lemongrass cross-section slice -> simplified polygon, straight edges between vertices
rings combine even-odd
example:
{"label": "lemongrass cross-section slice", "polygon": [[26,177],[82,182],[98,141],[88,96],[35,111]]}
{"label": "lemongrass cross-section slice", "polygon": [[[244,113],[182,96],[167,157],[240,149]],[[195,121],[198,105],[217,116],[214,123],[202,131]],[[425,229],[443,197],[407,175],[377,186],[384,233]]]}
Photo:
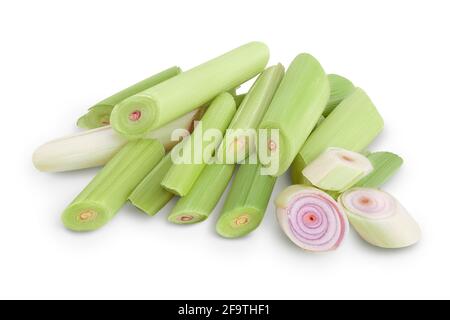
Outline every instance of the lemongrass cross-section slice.
{"label": "lemongrass cross-section slice", "polygon": [[354,188],[343,193],[339,198],[339,202],[343,207],[346,212],[351,224],[362,238],[369,243],[377,247],[393,249],[407,247],[416,243],[420,240],[421,234],[420,228],[415,220],[409,214],[403,206],[391,195],[381,190],[366,188]]}
{"label": "lemongrass cross-section slice", "polygon": [[277,216],[279,224],[284,232],[292,242],[304,250],[314,252],[324,252],[337,249],[342,243],[348,231],[348,221],[342,207],[330,196],[326,193],[318,189],[302,185],[292,185],[280,193],[276,198]]}
{"label": "lemongrass cross-section slice", "polygon": [[303,171],[304,177],[315,186],[321,189],[325,190],[342,192],[348,189],[364,177],[368,175],[373,169],[373,166],[368,158],[358,153],[340,148],[329,148],[306,167]]}

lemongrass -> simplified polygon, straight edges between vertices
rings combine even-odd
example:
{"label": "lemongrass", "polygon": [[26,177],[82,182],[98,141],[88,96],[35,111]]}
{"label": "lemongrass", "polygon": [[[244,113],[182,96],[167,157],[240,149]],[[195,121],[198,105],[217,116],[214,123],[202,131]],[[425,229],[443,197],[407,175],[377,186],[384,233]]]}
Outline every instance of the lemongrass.
{"label": "lemongrass", "polygon": [[65,210],[62,215],[62,220],[66,228],[75,231],[90,231],[95,230],[105,225],[108,221],[112,219],[118,211],[126,202],[131,193],[142,180],[162,158],[165,152],[164,147],[159,141],[147,139],[135,141],[128,143],[95,177],[88,185]]}
{"label": "lemongrass", "polygon": [[258,78],[245,96],[227,130],[227,132],[218,150],[219,157],[221,157],[223,162],[238,163],[245,159],[248,155],[256,150],[256,129],[267,110],[275,92],[277,89],[284,75],[284,67],[280,64],[267,68]]}
{"label": "lemongrass", "polygon": [[304,182],[302,172],[305,167],[329,147],[335,147],[357,152],[362,152],[378,135],[382,130],[384,125],[383,120],[367,94],[361,88],[356,88],[351,95],[344,99],[322,123],[313,131],[296,157],[292,165],[291,174],[293,182],[297,184]]}
{"label": "lemongrass", "polygon": [[[52,141],[41,146],[33,153],[33,161],[34,165],[38,170],[46,172],[58,172],[69,171],[101,166],[107,163],[128,141],[116,133],[110,126],[106,127],[89,130]],[[200,117],[203,111],[199,109],[191,112],[170,123],[165,126],[150,132],[145,138],[155,139],[163,143],[167,151],[171,149],[178,141],[172,141],[171,136],[174,130],[179,129],[192,130],[194,121]]]}
{"label": "lemongrass", "polygon": [[373,167],[369,159],[358,153],[339,148],[329,148],[307,166],[305,168],[302,173],[305,178],[315,186],[323,190],[343,192],[353,186],[372,171]]}
{"label": "lemongrass", "polygon": [[369,243],[378,247],[391,249],[408,247],[416,243],[420,240],[421,234],[420,228],[415,220],[411,217],[403,206],[391,195],[381,190],[366,188],[355,188],[345,192],[340,196],[339,201],[345,210],[349,219],[351,224],[362,238]]}
{"label": "lemongrass", "polygon": [[261,223],[264,217],[274,187],[276,182],[276,177],[261,174],[262,165],[256,164],[241,164],[238,170],[235,179],[232,184],[219,218],[216,224],[216,230],[218,234],[226,238],[236,238],[245,236],[254,231]]}
{"label": "lemongrass", "polygon": [[[268,131],[269,140],[267,143],[267,148],[270,154],[274,154],[279,156],[279,162],[278,169],[274,171],[272,175],[279,176],[286,172],[289,167],[302,146],[316,125],[326,105],[329,95],[329,83],[326,75],[320,64],[315,58],[308,54],[300,54],[293,61],[289,67],[259,127]],[[274,139],[274,134],[278,135],[280,139]]]}
{"label": "lemongrass", "polygon": [[88,112],[78,120],[77,124],[80,128],[91,129],[109,125],[110,123],[110,115],[115,105],[127,98],[149,88],[181,73],[181,69],[178,67],[172,67],[161,72],[143,80],[111,96],[99,102],[90,108]]}
{"label": "lemongrass", "polygon": [[251,42],[194,68],[129,98],[118,104],[114,109],[111,115],[111,123],[117,132],[129,139],[140,138],[153,129],[160,127],[178,117],[210,101],[220,93],[232,89],[263,71],[269,59],[269,50],[265,44],[258,42]]}
{"label": "lemongrass", "polygon": [[[236,106],[233,97],[228,93],[222,93],[214,100],[208,108],[201,121],[196,127],[191,135],[181,145],[177,153],[181,153],[183,158],[179,163],[174,163],[171,167],[161,183],[164,188],[177,195],[184,196],[189,192],[208,162],[212,159],[215,150],[221,142],[223,135],[233,116],[236,111]],[[214,128],[221,137],[207,137],[207,132]]]}
{"label": "lemongrass", "polygon": [[326,193],[318,189],[312,187],[301,185],[292,185],[280,193],[276,198],[277,216],[280,227],[291,241],[304,250],[314,252],[322,252],[334,250],[340,247],[348,231],[348,221],[342,207],[330,196]]}
{"label": "lemongrass", "polygon": [[180,224],[191,224],[200,222],[207,219],[216,206],[227,186],[233,174],[235,165],[231,164],[210,164],[203,170],[200,176],[190,191],[187,195],[179,199],[176,205],[168,217],[168,220],[173,223]]}

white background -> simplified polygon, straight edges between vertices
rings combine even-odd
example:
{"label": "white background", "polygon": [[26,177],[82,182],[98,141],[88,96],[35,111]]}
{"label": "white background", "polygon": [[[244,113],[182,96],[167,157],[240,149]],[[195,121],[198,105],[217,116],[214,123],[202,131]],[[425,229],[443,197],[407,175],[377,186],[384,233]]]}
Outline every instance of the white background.
{"label": "white background", "polygon": [[[450,51],[449,47],[450,13],[448,1],[210,1],[42,1],[2,1],[0,5],[1,183],[0,236],[0,298],[117,298],[188,299],[225,298],[266,299],[340,298],[450,298],[450,242],[449,179]],[[367,246],[352,232],[341,249],[333,253],[314,255],[305,253],[290,243],[277,227],[272,202],[262,226],[250,236],[239,240],[225,240],[215,234],[214,227],[218,211],[205,223],[192,226],[170,225],[165,218],[173,203],[156,217],[150,218],[129,206],[125,207],[109,225],[94,233],[78,234],[65,230],[59,220],[62,210],[94,176],[96,169],[64,174],[47,174],[36,171],[30,162],[33,149],[48,140],[77,131],[75,121],[91,104],[166,67],[177,64],[185,70],[251,40],[265,41],[271,49],[271,63],[282,62],[287,66],[296,54],[307,51],[317,57],[328,72],[345,75],[367,91],[384,117],[387,127],[372,149],[395,151],[404,157],[405,165],[393,181],[386,186],[411,212],[423,228],[423,241],[415,247],[399,251],[386,251]],[[290,183],[285,176],[278,182],[275,194]]]}

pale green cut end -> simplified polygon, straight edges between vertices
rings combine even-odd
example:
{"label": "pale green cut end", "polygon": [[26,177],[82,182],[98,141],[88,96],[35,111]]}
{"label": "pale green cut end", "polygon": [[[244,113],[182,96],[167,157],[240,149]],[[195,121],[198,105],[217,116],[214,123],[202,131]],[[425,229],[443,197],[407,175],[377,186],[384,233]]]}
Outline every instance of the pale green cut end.
{"label": "pale green cut end", "polygon": [[146,96],[139,95],[135,95],[118,104],[113,110],[111,114],[111,122],[116,132],[127,139],[132,140],[141,138],[149,133],[153,128],[159,116],[159,109],[156,105],[156,102],[152,99]]}
{"label": "pale green cut end", "polygon": [[245,236],[255,230],[261,223],[263,219],[264,215],[261,211],[254,208],[236,208],[238,209],[228,212],[222,214],[217,222],[216,227],[217,233],[223,237],[228,238],[237,238]]}
{"label": "pale green cut end", "polygon": [[114,215],[107,211],[104,206],[96,204],[97,203],[86,201],[80,202],[75,202],[68,207],[63,213],[61,218],[63,223],[66,228],[73,231],[82,232],[93,231],[98,229],[102,227],[111,220]]}
{"label": "pale green cut end", "polygon": [[323,114],[326,117],[333,111],[335,107],[352,93],[355,89],[355,87],[351,81],[339,75],[333,74],[328,74],[328,78],[330,86],[330,97],[327,103],[327,105],[323,113]]}
{"label": "pale green cut end", "polygon": [[180,213],[182,212],[178,212],[176,213],[171,213],[168,217],[168,221],[172,223],[179,224],[193,224],[201,222],[207,219],[208,215],[201,214],[196,212],[186,212]]}
{"label": "pale green cut end", "polygon": [[403,163],[403,159],[399,156],[393,153],[389,152],[376,152],[368,154],[368,158],[371,162],[374,168],[372,172],[368,175],[356,183],[354,187],[375,188],[379,188],[392,178],[401,167]]}

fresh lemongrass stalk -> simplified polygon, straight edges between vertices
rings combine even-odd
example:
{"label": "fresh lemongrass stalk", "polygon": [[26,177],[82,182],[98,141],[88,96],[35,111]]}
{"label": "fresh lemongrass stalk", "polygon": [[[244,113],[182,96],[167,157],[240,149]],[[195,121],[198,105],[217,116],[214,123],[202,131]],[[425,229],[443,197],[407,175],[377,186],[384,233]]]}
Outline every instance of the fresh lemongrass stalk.
{"label": "fresh lemongrass stalk", "polygon": [[101,227],[111,220],[118,211],[126,202],[131,193],[142,180],[163,157],[165,152],[164,147],[159,141],[148,139],[129,142],[95,177],[91,182],[75,199],[62,214],[62,221],[67,228],[74,231],[92,231]]}
{"label": "fresh lemongrass stalk", "polygon": [[[99,128],[72,135],[49,142],[39,147],[33,154],[33,163],[38,170],[45,172],[60,172],[76,170],[101,166],[107,163],[128,141],[116,133],[110,126]],[[165,147],[168,152],[177,142],[171,139],[172,132],[177,129],[183,129],[192,131],[194,121],[200,117],[202,113],[202,108],[191,112],[170,123],[165,126],[150,132],[146,138],[159,140]]]}
{"label": "fresh lemongrass stalk", "polygon": [[235,238],[242,237],[252,232],[259,226],[263,219],[274,187],[276,182],[276,178],[268,175],[261,175],[261,165],[257,164],[241,164],[238,170],[216,225],[216,230],[218,234],[226,238]]}
{"label": "fresh lemongrass stalk", "polygon": [[[222,93],[211,103],[203,117],[190,136],[182,143],[178,149],[174,149],[172,153],[182,154],[182,161],[173,164],[164,178],[161,184],[164,188],[177,195],[182,196],[187,195],[207,164],[212,158],[215,150],[221,142],[224,133],[236,111],[236,106],[233,97],[228,93]],[[213,129],[220,133],[220,137],[217,136],[208,138],[208,133]]]}
{"label": "fresh lemongrass stalk", "polygon": [[325,117],[329,115],[334,109],[338,105],[354,91],[355,87],[351,81],[339,75],[333,74],[328,74],[328,78],[330,86],[330,97],[327,103],[327,105],[323,113]]}
{"label": "fresh lemongrass stalk", "polygon": [[351,224],[362,238],[369,243],[377,247],[393,249],[407,247],[416,243],[420,240],[421,234],[420,228],[414,219],[410,216],[406,210],[394,197],[387,193],[376,189],[364,188],[355,188],[345,192],[340,196],[339,201],[345,210],[349,219]]}
{"label": "fresh lemongrass stalk", "polygon": [[[286,172],[305,141],[316,125],[326,105],[329,95],[329,83],[326,75],[320,64],[315,58],[308,54],[300,54],[293,61],[289,67],[259,127],[259,128],[268,130],[269,140],[266,147],[272,156],[276,151],[279,156],[279,164],[278,169],[273,172],[273,176],[279,176]],[[277,131],[279,135],[279,141],[274,141],[273,136]]]}
{"label": "fresh lemongrass stalk", "polygon": [[403,163],[403,159],[399,156],[393,153],[387,152],[374,152],[376,153],[371,153],[367,156],[371,163],[374,169],[371,173],[356,183],[353,187],[375,188],[379,188],[385,183],[399,170]]}
{"label": "fresh lemongrass stalk", "polygon": [[115,130],[129,139],[139,138],[144,136],[149,130],[157,128],[190,111],[210,101],[220,93],[232,89],[263,71],[269,59],[269,50],[265,44],[258,42],[251,42],[181,74],[125,100],[116,106],[111,115],[111,122]]}
{"label": "fresh lemongrass stalk", "polygon": [[200,222],[207,219],[216,206],[225,190],[233,174],[235,165],[231,164],[210,164],[203,170],[200,176],[188,194],[180,199],[168,217],[168,221],[178,224],[191,224]]}
{"label": "fresh lemongrass stalk", "polygon": [[291,172],[292,179],[294,183],[299,184],[303,183],[302,171],[308,164],[316,158],[329,147],[335,147],[357,152],[362,152],[378,135],[382,130],[384,125],[383,120],[370,99],[362,89],[356,88],[351,95],[341,102],[325,120],[313,131],[296,157],[292,165]]}
{"label": "fresh lemongrass stalk", "polygon": [[358,153],[339,148],[329,148],[304,168],[302,173],[305,178],[315,186],[323,190],[342,192],[350,188],[363,178],[373,171],[373,167],[369,159]]}
{"label": "fresh lemongrass stalk", "polygon": [[110,115],[115,105],[127,98],[158,84],[181,73],[181,68],[174,66],[139,82],[107,98],[92,106],[87,113],[78,120],[77,124],[80,128],[91,129],[109,125],[110,123]]}
{"label": "fresh lemongrass stalk", "polygon": [[291,241],[304,250],[314,252],[321,252],[335,250],[341,245],[348,231],[348,221],[342,207],[330,196],[326,193],[318,189],[312,187],[301,185],[292,185],[280,193],[276,198],[277,214],[278,221],[282,229]]}
{"label": "fresh lemongrass stalk", "polygon": [[238,163],[244,160],[248,155],[256,150],[256,141],[255,130],[259,124],[267,110],[278,87],[284,75],[284,67],[280,64],[268,68],[260,75],[244,98],[228,128],[225,136],[218,150],[218,155],[223,162],[232,163]]}
{"label": "fresh lemongrass stalk", "polygon": [[171,154],[169,153],[157,165],[141,182],[132,193],[129,198],[129,201],[136,207],[150,216],[156,215],[174,196],[174,194],[168,191],[161,186],[161,183],[164,177],[167,173],[172,165]]}

